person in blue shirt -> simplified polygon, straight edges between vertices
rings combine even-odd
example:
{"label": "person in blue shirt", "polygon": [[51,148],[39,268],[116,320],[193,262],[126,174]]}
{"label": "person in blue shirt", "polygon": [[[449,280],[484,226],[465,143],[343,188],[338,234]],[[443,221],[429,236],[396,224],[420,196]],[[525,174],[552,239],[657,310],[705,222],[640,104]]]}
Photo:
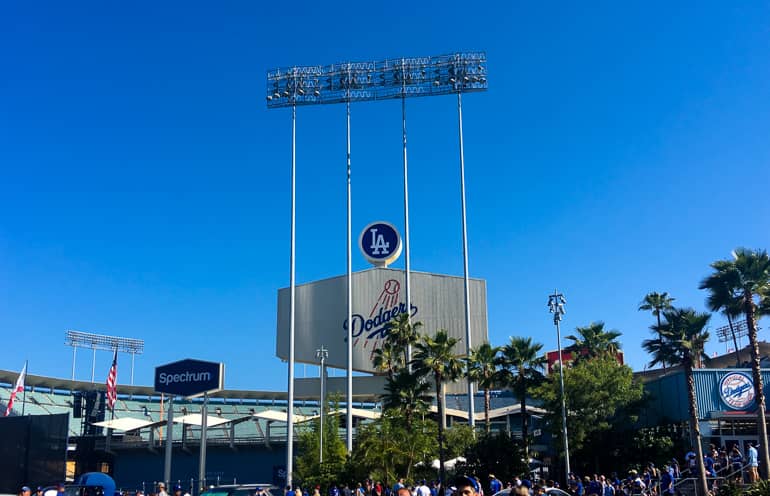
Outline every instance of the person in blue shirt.
{"label": "person in blue shirt", "polygon": [[502,483],[496,478],[494,474],[489,474],[489,476],[490,480],[489,485],[491,492],[492,496],[493,495],[501,490],[502,490]]}
{"label": "person in blue shirt", "polygon": [[673,487],[673,479],[671,467],[665,464],[664,469],[661,473],[660,482],[660,488],[661,496],[669,495],[674,494]]}
{"label": "person in blue shirt", "polygon": [[707,454],[704,458],[704,464],[707,474],[711,477],[716,477],[716,473],[714,465],[715,465],[714,459],[712,458],[711,454]]}

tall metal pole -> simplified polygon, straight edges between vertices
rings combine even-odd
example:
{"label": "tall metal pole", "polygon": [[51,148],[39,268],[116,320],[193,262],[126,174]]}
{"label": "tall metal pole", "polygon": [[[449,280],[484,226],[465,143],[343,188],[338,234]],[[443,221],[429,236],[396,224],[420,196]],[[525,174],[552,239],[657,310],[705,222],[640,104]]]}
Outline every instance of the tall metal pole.
{"label": "tall metal pole", "polygon": [[131,367],[130,384],[134,386],[134,372],[135,356],[135,352],[131,351]]}
{"label": "tall metal pole", "polygon": [[325,367],[325,361],[328,356],[328,350],[322,345],[320,349],[316,350],[316,357],[320,359],[320,386],[319,409],[320,413],[319,446],[319,463],[323,463],[323,459],[324,447],[323,440],[324,424],[326,403],[325,398],[325,378],[326,374]]}
{"label": "tall metal pole", "polygon": [[167,487],[170,483],[171,477],[171,464],[172,460],[173,438],[173,404],[174,396],[170,394],[168,404],[167,427],[164,468],[164,476],[163,480]]}
{"label": "tall metal pole", "polygon": [[96,350],[96,346],[92,347],[93,352],[92,361],[92,368],[91,383],[94,383],[95,379],[95,368]]}
{"label": "tall metal pole", "polygon": [[73,356],[72,369],[71,380],[73,381],[75,380],[76,360],[76,354],[77,346],[73,346]]}
{"label": "tall metal pole", "polygon": [[[461,195],[462,215],[462,236],[463,248],[464,282],[465,314],[466,340],[466,355],[470,356],[472,345],[470,310],[469,285],[468,252],[467,233],[466,210],[465,174],[464,161],[464,151],[462,117],[462,105],[461,90],[457,92],[458,115],[459,145],[460,169]],[[470,427],[475,428],[474,384],[468,375],[468,409]]]}
{"label": "tall metal pole", "polygon": [[[404,76],[405,64],[402,58],[402,133],[403,155],[403,171],[404,193],[404,245],[405,267],[405,289],[406,309],[409,322],[411,318],[411,274],[410,251],[409,208],[408,185],[407,135],[406,124],[406,109],[405,104],[406,92],[405,83],[406,79]],[[407,347],[407,361],[411,361],[412,353],[412,348],[410,343]],[[411,365],[407,363],[407,368],[411,371]]]}
{"label": "tall metal pole", "polygon": [[290,256],[290,324],[289,347],[288,380],[287,430],[287,442],[286,485],[292,487],[293,463],[293,442],[294,434],[293,430],[294,422],[293,415],[294,393],[294,371],[295,349],[295,243],[296,226],[295,221],[296,169],[296,103],[292,108],[292,146],[291,157],[292,161],[291,170],[291,215]]}
{"label": "tall metal pole", "polygon": [[347,357],[346,402],[347,406],[346,413],[346,449],[348,453],[352,453],[353,425],[352,405],[353,389],[353,381],[352,377],[353,369],[352,306],[352,214],[351,191],[351,137],[350,114],[350,100],[348,97],[347,108],[347,320],[348,324],[347,337]]}
{"label": "tall metal pole", "polygon": [[564,385],[564,368],[561,343],[560,330],[560,322],[565,312],[564,305],[566,304],[566,300],[562,294],[555,290],[553,294],[549,296],[549,304],[550,312],[554,314],[554,322],[557,332],[557,338],[559,362],[560,385],[562,414],[562,424],[563,444],[565,456],[565,464],[566,476],[571,472],[569,450],[567,425],[566,404]]}
{"label": "tall metal pole", "polygon": [[201,410],[201,439],[199,461],[199,475],[198,479],[199,481],[198,485],[200,489],[199,493],[205,489],[206,461],[207,437],[207,421],[208,411],[207,407],[208,401],[208,394],[204,392],[203,404]]}

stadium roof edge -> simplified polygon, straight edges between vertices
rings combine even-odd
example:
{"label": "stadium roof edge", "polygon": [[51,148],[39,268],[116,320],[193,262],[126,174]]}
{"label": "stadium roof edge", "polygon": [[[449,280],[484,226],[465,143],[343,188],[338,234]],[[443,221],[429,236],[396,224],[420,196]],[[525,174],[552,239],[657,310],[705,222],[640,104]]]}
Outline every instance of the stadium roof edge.
{"label": "stadium roof edge", "polygon": [[[93,383],[89,381],[82,381],[27,374],[25,380],[25,386],[29,387],[59,391],[83,391],[106,390],[106,384],[102,382]],[[234,399],[273,400],[287,401],[287,393],[282,391],[238,390],[227,389],[209,394],[210,398]],[[118,384],[117,388],[119,396],[135,396],[160,397],[160,393],[156,392],[152,386],[142,386]],[[296,379],[298,386],[307,381],[306,387],[297,387],[298,391],[307,390],[308,394],[294,396],[298,400],[318,400],[317,388],[311,387],[313,379]],[[0,384],[14,385],[19,375],[19,371],[0,370]],[[376,401],[378,395],[373,394],[369,391],[357,394],[354,388],[354,397],[356,401]],[[369,377],[354,377],[354,381],[358,379],[372,379]]]}

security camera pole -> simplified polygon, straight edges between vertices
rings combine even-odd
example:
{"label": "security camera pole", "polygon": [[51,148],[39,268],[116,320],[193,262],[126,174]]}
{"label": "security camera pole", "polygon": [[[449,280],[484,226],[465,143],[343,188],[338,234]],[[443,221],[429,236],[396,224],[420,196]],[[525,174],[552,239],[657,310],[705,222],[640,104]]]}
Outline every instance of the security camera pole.
{"label": "security camera pole", "polygon": [[562,423],[563,441],[565,457],[565,467],[567,476],[571,472],[570,468],[569,447],[568,442],[566,408],[564,385],[563,361],[561,344],[560,329],[560,322],[565,312],[564,306],[566,302],[564,295],[555,290],[553,295],[549,295],[548,305],[550,313],[554,314],[553,320],[557,331],[557,338],[559,362],[560,387],[561,393],[562,417]]}

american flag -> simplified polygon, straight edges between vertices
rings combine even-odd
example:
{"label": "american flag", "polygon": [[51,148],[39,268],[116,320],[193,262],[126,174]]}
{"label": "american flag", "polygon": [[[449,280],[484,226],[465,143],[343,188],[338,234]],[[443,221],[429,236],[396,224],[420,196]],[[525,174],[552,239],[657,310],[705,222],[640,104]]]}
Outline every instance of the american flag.
{"label": "american flag", "polygon": [[6,418],[10,414],[16,395],[24,391],[24,385],[27,365],[25,361],[25,364],[17,380],[14,388],[10,396],[5,414]]}
{"label": "american flag", "polygon": [[111,368],[110,368],[106,383],[106,392],[108,407],[114,411],[114,407],[117,397],[117,350],[115,350],[114,356]]}

